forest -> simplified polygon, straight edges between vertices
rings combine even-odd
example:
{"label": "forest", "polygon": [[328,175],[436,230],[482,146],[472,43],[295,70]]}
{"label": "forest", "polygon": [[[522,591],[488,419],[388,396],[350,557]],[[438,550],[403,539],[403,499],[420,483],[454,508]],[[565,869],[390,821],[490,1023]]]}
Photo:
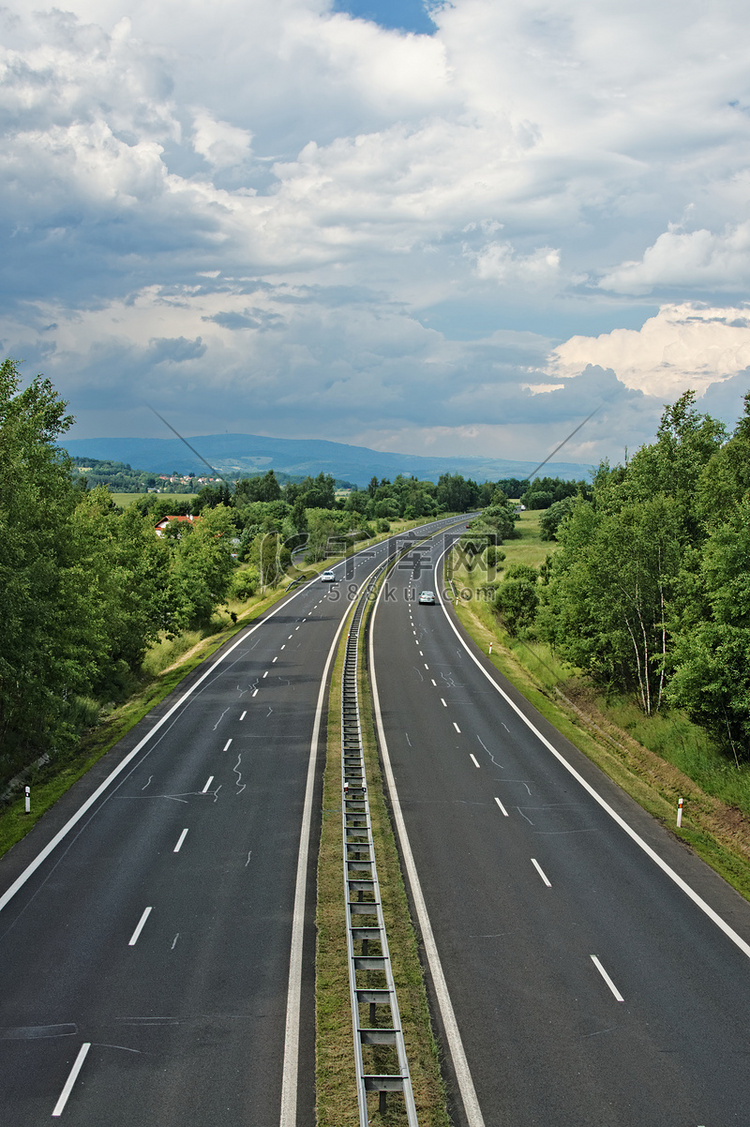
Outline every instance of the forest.
{"label": "forest", "polygon": [[737,765],[750,757],[750,392],[745,398],[745,411],[732,433],[719,421],[696,410],[694,392],[687,392],[664,410],[655,441],[642,447],[624,466],[600,465],[589,488],[552,504],[541,518],[542,534],[559,545],[540,569],[518,565],[507,571],[495,594],[495,603],[511,635],[547,640],[554,650],[607,691],[631,693],[647,716],[676,707],[706,729]]}
{"label": "forest", "polygon": [[[390,520],[468,511],[488,504],[497,492],[496,485],[475,483],[457,475],[443,475],[437,484],[399,476],[393,482],[373,479],[367,488],[337,496],[333,477],[325,474],[281,484],[273,471],[232,484],[212,483],[186,504],[163,494],[143,494],[121,510],[105,486],[91,487],[58,443],[74,421],[50,381],[39,375],[23,389],[15,361],[0,363],[0,787],[39,757],[61,758],[76,745],[82,731],[96,723],[102,704],[124,700],[139,683],[145,653],[157,640],[176,636],[184,630],[209,630],[214,612],[230,598],[243,602],[262,588],[288,581],[288,569],[345,552],[356,543],[388,529]],[[160,537],[154,532],[157,520],[191,514],[197,520],[171,520]]]}

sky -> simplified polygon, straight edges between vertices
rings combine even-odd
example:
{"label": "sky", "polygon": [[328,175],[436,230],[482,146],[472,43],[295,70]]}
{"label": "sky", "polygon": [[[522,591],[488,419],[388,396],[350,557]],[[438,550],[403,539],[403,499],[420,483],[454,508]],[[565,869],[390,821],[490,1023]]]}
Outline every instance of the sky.
{"label": "sky", "polygon": [[617,462],[653,437],[664,405],[693,388],[699,408],[734,425],[750,383],[750,22],[746,0],[503,0],[127,0],[62,0],[59,7],[36,7],[9,0],[0,11],[0,351],[20,362],[23,376],[48,375],[78,420],[69,437],[170,436],[148,404],[186,436],[228,432],[331,439],[387,451],[540,460],[598,407],[558,457],[575,463]]}

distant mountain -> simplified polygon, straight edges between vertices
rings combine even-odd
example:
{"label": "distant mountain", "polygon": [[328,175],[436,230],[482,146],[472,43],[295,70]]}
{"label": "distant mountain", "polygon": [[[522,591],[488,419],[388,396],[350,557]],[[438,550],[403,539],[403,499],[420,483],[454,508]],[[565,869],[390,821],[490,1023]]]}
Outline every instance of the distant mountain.
{"label": "distant mountain", "polygon": [[[393,479],[398,473],[436,482],[442,473],[461,474],[478,482],[513,477],[523,479],[535,470],[537,463],[480,457],[435,457],[379,452],[366,448],[317,439],[286,439],[240,434],[190,436],[189,442],[215,469],[229,478],[265,472],[269,469],[295,476],[317,475],[320,471],[365,487],[373,477]],[[104,437],[72,440],[61,443],[71,456],[123,462],[135,468],[153,473],[205,473],[205,464],[178,439]],[[541,474],[568,480],[588,479],[591,466],[562,462],[548,462]]]}

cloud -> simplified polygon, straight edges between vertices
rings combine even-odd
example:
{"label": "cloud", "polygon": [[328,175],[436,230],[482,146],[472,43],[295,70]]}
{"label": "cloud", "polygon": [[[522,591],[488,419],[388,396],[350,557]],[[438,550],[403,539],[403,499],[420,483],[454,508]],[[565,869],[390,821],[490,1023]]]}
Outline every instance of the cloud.
{"label": "cloud", "polygon": [[750,305],[726,308],[685,303],[662,308],[657,315],[648,319],[640,330],[618,329],[596,337],[574,336],[552,351],[547,373],[560,377],[570,376],[593,364],[614,369],[619,379],[629,388],[638,388],[651,395],[674,398],[689,388],[704,394],[710,386],[750,367]]}
{"label": "cloud", "polygon": [[672,229],[660,235],[654,244],[647,248],[640,262],[626,262],[605,275],[599,284],[603,288],[626,294],[638,294],[649,293],[658,288],[671,287],[708,289],[732,292],[745,289],[750,281],[750,221],[729,227],[719,236],[706,229],[687,232]]}
{"label": "cloud", "polygon": [[205,1],[77,0],[36,13],[12,0],[0,14],[0,310],[0,336],[9,352],[43,368],[71,401],[81,434],[152,425],[136,414],[146,389],[187,434],[237,423],[271,433],[422,443],[476,452],[519,443],[540,458],[599,401],[604,404],[576,448],[589,454],[638,444],[666,397],[689,385],[706,391],[746,370],[746,310],[737,297],[748,284],[747,147],[750,131],[750,50],[741,0],[717,0],[709,12],[698,3],[571,0],[563,9],[475,0],[429,5],[434,34],[409,34],[334,10],[333,0],[223,1],[220,13]]}

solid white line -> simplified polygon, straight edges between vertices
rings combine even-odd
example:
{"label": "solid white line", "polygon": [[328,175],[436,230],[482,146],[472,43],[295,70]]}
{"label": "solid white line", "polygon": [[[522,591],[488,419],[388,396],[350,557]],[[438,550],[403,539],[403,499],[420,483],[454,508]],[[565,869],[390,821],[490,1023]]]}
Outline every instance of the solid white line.
{"label": "solid white line", "polygon": [[618,1002],[624,1002],[624,998],[620,993],[610,977],[603,967],[600,961],[595,955],[591,955],[591,959],[604,980]]}
{"label": "solid white line", "polygon": [[375,620],[381,601],[379,596],[373,612],[369,640],[369,654],[372,700],[391,805],[409,883],[413,897],[419,925],[451,1056],[469,1127],[484,1127],[484,1121],[447,986],[409,840],[394,777],[381,713],[375,668],[373,639]]}
{"label": "solid white line", "polygon": [[232,742],[232,738],[229,738],[226,743],[223,749],[223,751],[227,751],[229,748]]}
{"label": "solid white line", "polygon": [[551,883],[543,871],[536,859],[531,858],[532,863],[536,869],[542,880],[547,887],[552,887]]}
{"label": "solid white line", "polygon": [[[538,729],[522,710],[492,677],[469,647],[440,600],[440,604],[448,622],[465,651],[488,681],[529,729],[569,773],[631,839],[693,902],[730,940],[746,957],[750,958],[750,945],[736,932],[725,921],[677,872],[670,867],[580,774]],[[442,560],[448,549],[446,548],[435,565],[436,588],[439,592],[437,574]]]}
{"label": "solid white line", "polygon": [[453,725],[455,729],[458,734],[461,734],[461,731],[457,723],[454,720]]}
{"label": "solid white line", "polygon": [[151,905],[145,909],[139,922],[128,944],[129,946],[133,946],[136,944],[142,930],[152,910]]}
{"label": "solid white line", "polygon": [[175,853],[179,852],[184,841],[188,833],[188,829],[184,828],[173,851]]}
{"label": "solid white line", "polygon": [[59,1117],[61,1116],[86,1057],[91,1047],[91,1043],[84,1043],[81,1047],[67,1079],[66,1083],[52,1113],[52,1117]]}
{"label": "solid white line", "polygon": [[[282,1076],[280,1127],[296,1127],[302,975],[302,949],[304,933],[307,873],[319,737],[327,692],[329,671],[334,659],[340,637],[349,616],[348,611],[342,618],[329,651],[321,679],[311,740],[297,868],[292,924]],[[377,567],[364,579],[365,584]]]}
{"label": "solid white line", "polygon": [[480,765],[473,753],[470,753],[470,757],[472,760],[476,768],[480,769]]}
{"label": "solid white line", "polygon": [[507,817],[509,816],[507,811],[502,803],[498,797],[495,797],[495,801],[504,816]]}
{"label": "solid white line", "polygon": [[207,781],[203,789],[202,793],[207,793],[209,787],[214,778],[214,776],[210,776]]}
{"label": "solid white line", "polygon": [[243,711],[240,717],[240,722],[244,720],[247,714],[247,712],[245,711]]}

